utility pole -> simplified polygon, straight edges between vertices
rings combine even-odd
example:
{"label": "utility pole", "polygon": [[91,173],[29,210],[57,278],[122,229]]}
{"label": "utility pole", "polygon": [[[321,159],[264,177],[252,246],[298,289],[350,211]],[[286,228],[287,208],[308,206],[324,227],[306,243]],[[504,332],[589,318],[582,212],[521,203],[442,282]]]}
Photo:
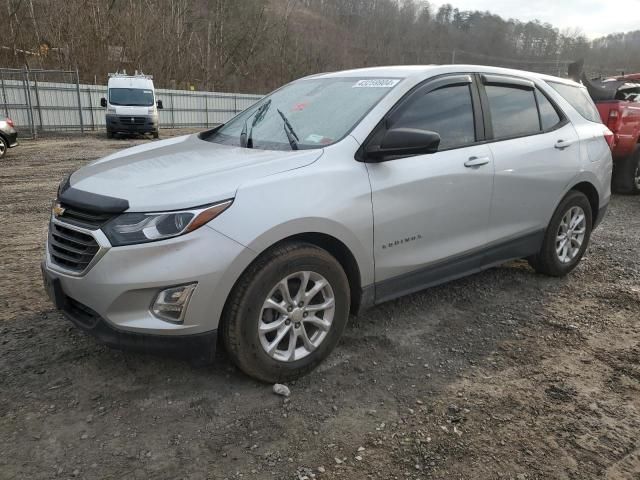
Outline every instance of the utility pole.
{"label": "utility pole", "polygon": [[455,64],[456,54],[456,50],[454,49],[452,50],[451,63],[454,64]]}

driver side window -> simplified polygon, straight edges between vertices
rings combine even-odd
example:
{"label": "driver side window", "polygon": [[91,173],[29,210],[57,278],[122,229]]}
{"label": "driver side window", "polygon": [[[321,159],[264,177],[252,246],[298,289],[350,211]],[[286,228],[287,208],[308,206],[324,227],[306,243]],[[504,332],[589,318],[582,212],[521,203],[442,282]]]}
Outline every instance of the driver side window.
{"label": "driver side window", "polygon": [[393,125],[393,128],[412,128],[437,132],[441,138],[439,150],[443,150],[470,145],[476,141],[475,134],[474,116],[470,85],[453,85],[434,90],[413,101],[407,106]]}

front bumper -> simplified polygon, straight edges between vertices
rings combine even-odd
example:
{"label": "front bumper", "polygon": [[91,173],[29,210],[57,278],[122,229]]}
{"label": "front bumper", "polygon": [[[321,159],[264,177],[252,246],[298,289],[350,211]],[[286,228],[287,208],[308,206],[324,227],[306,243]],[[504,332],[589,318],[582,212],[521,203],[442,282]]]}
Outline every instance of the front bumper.
{"label": "front bumper", "polygon": [[[118,247],[111,247],[101,230],[74,229],[93,235],[100,247],[99,253],[84,273],[79,273],[66,270],[51,259],[48,244],[43,265],[45,283],[57,282],[61,293],[56,302],[57,306],[74,319],[77,311],[69,313],[68,306],[78,304],[101,320],[99,324],[117,331],[134,334],[171,337],[188,336],[214,332],[217,328],[227,296],[240,274],[255,257],[255,253],[206,225],[188,234],[171,239],[143,244]],[[160,291],[169,287],[197,281],[197,286],[188,304],[183,322],[178,324],[163,320],[151,314],[151,306]]]}
{"label": "front bumper", "polygon": [[136,333],[119,330],[103,319],[95,312],[86,306],[65,295],[62,290],[58,295],[56,303],[66,316],[75,326],[94,337],[101,343],[117,349],[153,354],[160,354],[187,359],[199,365],[212,363],[215,357],[217,342],[217,330],[194,335],[177,335],[167,336]]}
{"label": "front bumper", "polygon": [[142,116],[112,115],[106,115],[106,130],[112,133],[151,133],[158,130],[158,120],[157,116]]}
{"label": "front bumper", "polygon": [[3,136],[7,139],[8,147],[11,148],[18,146],[17,137],[18,137],[18,133],[14,130],[11,132],[2,132]]}

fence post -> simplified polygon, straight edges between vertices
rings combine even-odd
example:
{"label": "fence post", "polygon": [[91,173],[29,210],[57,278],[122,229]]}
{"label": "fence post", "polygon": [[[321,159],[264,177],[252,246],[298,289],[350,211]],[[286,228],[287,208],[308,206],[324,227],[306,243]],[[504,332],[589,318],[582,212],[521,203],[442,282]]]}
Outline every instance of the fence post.
{"label": "fence post", "polygon": [[209,126],[209,119],[208,100],[208,95],[204,95],[205,105],[206,124],[206,128],[210,127]]}
{"label": "fence post", "polygon": [[31,135],[33,139],[37,139],[33,116],[32,104],[31,97],[30,87],[29,70],[25,64],[23,72],[23,84],[25,91],[25,95],[27,103],[27,110],[28,108],[27,116],[30,126]]}
{"label": "fence post", "polygon": [[234,115],[237,115],[238,112],[237,107],[237,94],[234,94]]}
{"label": "fence post", "polygon": [[37,73],[35,73],[34,76],[35,98],[36,97],[37,106],[36,106],[38,114],[39,120],[39,129],[41,133],[43,130],[43,124],[41,107],[40,100],[38,85],[37,77]]}
{"label": "fence post", "polygon": [[170,95],[171,103],[171,116],[172,128],[175,128],[175,111],[174,100],[174,96],[172,92],[170,92],[169,95]]}
{"label": "fence post", "polygon": [[2,70],[0,68],[0,83],[2,92],[2,96],[4,105],[5,115],[6,117],[10,117],[9,116],[6,93],[5,88],[4,78],[4,74]]}
{"label": "fence post", "polygon": [[93,109],[93,101],[91,93],[91,86],[87,84],[87,91],[89,99],[89,105],[90,103],[89,109],[91,120],[92,131],[95,131],[95,123]]}
{"label": "fence post", "polygon": [[78,109],[80,125],[81,133],[84,133],[84,127],[83,118],[82,107],[80,90],[79,83],[79,72],[77,66],[76,68],[76,89],[78,105]]}

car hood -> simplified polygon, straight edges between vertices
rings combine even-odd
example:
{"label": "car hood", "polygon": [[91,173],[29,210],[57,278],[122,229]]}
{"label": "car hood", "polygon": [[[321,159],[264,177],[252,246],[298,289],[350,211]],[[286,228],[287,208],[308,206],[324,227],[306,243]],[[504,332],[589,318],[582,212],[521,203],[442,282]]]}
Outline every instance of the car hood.
{"label": "car hood", "polygon": [[233,197],[240,185],[253,180],[309,165],[322,156],[322,150],[276,151],[243,148],[218,144],[202,140],[196,135],[189,135],[138,146],[120,151],[91,163],[75,172],[69,179],[69,184],[74,190],[128,200],[130,211],[152,211],[173,210],[198,206]]}

